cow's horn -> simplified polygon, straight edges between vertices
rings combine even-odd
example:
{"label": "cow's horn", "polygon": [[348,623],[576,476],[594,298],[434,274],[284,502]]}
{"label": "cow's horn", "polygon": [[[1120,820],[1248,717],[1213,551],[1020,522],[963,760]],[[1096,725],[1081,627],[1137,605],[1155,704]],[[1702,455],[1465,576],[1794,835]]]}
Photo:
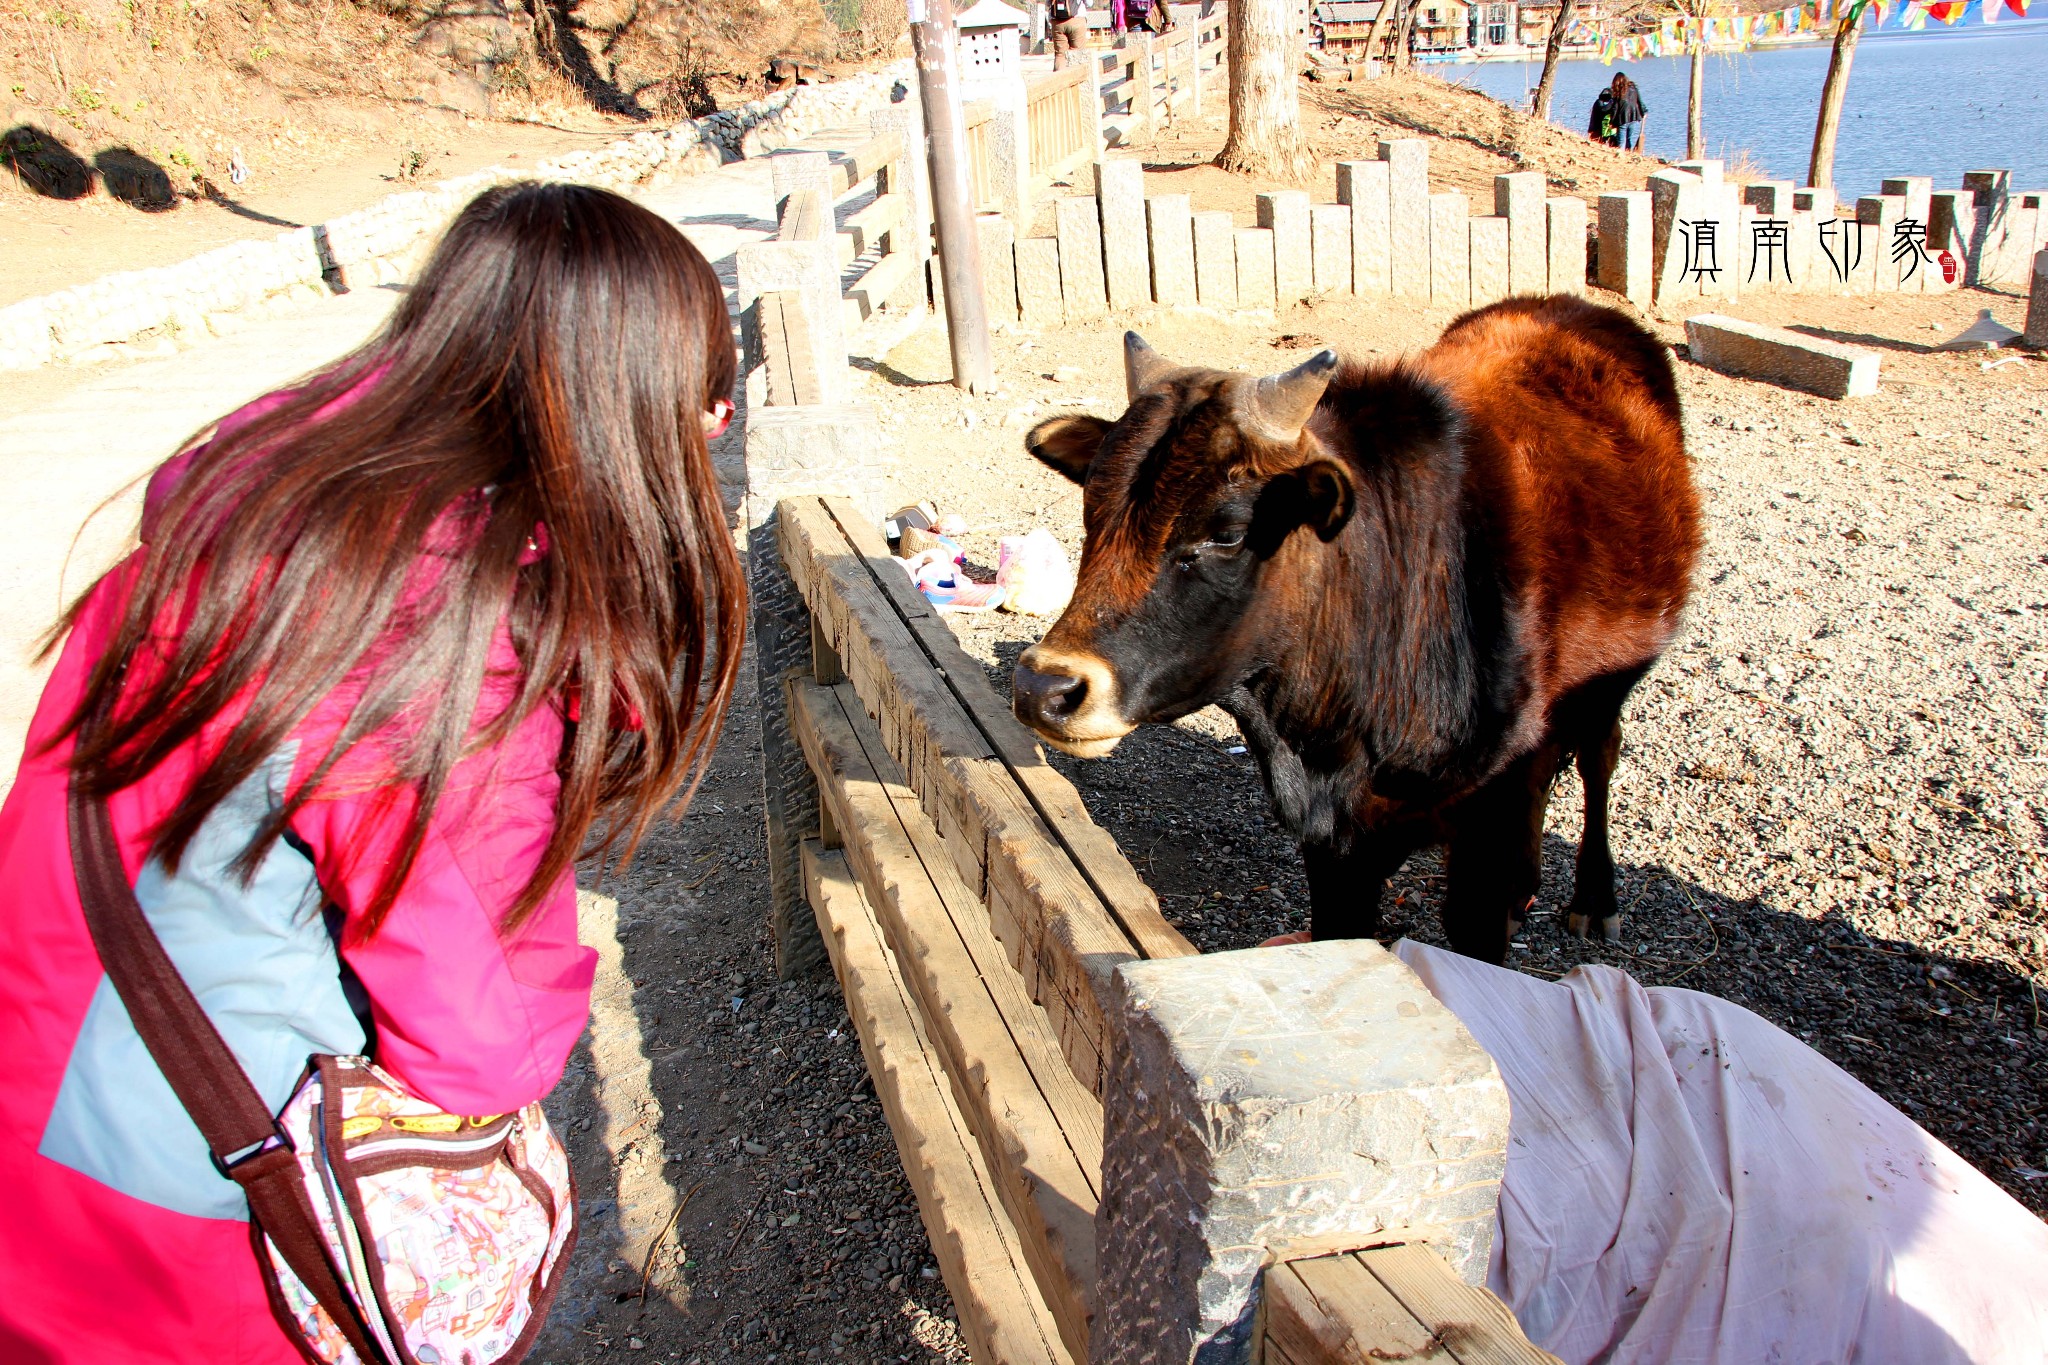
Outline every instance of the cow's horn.
{"label": "cow's horn", "polygon": [[1265,433],[1275,439],[1290,440],[1297,436],[1321,399],[1339,362],[1336,352],[1325,349],[1287,372],[1259,379],[1248,398],[1250,414]]}
{"label": "cow's horn", "polygon": [[1127,331],[1125,337],[1125,364],[1127,384],[1127,401],[1134,401],[1157,376],[1171,368],[1170,364],[1135,331]]}

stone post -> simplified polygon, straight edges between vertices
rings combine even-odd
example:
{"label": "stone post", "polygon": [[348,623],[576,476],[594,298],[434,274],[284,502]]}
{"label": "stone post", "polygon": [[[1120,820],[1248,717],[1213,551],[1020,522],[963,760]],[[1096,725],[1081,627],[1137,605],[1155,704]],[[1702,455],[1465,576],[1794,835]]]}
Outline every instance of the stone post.
{"label": "stone post", "polygon": [[1240,308],[1269,309],[1276,307],[1276,292],[1274,232],[1264,227],[1234,230],[1236,245],[1236,287],[1237,303]]}
{"label": "stone post", "polygon": [[1234,309],[1237,305],[1235,226],[1232,214],[1224,209],[1192,213],[1197,297],[1199,304],[1206,308]]}
{"label": "stone post", "polygon": [[1599,199],[1597,275],[1599,286],[1622,295],[1638,308],[1648,311],[1653,301],[1653,194],[1648,191],[1603,192]]}
{"label": "stone post", "polygon": [[2024,344],[2038,348],[2048,348],[2048,249],[2036,252],[2032,262],[2029,302],[2023,335]]}
{"label": "stone post", "polygon": [[1150,136],[1157,132],[1160,121],[1155,99],[1153,60],[1155,49],[1153,37],[1149,32],[1133,32],[1128,34],[1127,55],[1132,64],[1130,69],[1133,86],[1131,101],[1131,130]]}
{"label": "stone post", "polygon": [[1494,215],[1506,220],[1508,235],[1506,254],[1507,278],[1506,293],[1516,295],[1534,295],[1546,292],[1548,279],[1547,256],[1546,176],[1540,172],[1518,172],[1494,177]]}
{"label": "stone post", "polygon": [[1190,195],[1182,194],[1151,196],[1146,202],[1148,243],[1153,301],[1164,306],[1187,306],[1197,303],[1197,279]]}
{"label": "stone post", "polygon": [[1391,290],[1395,296],[1429,298],[1432,292],[1428,173],[1429,141],[1412,138],[1379,142],[1377,158],[1389,166],[1389,246]]}
{"label": "stone post", "polygon": [[1474,216],[1469,219],[1469,295],[1472,306],[1479,307],[1509,297],[1512,266],[1512,220],[1502,216]]}
{"label": "stone post", "polygon": [[[1919,225],[1924,245],[1931,243],[1931,208],[1932,178],[1923,176],[1884,178],[1880,187],[1882,195],[1900,197],[1904,200],[1903,221]],[[1939,266],[1922,259],[1916,263],[1909,261],[1902,264],[1899,287],[1902,292],[1930,292],[1926,277],[1931,273],[1939,280]]]}
{"label": "stone post", "polygon": [[1060,324],[1065,318],[1065,307],[1062,293],[1060,249],[1058,239],[1050,237],[1020,238],[1015,244],[1016,280],[1020,311],[1025,324],[1035,327]]}
{"label": "stone post", "polygon": [[1269,1259],[1361,1248],[1393,1233],[1430,1242],[1469,1283],[1484,1283],[1508,1132],[1507,1092],[1491,1059],[1398,958],[1367,938],[1130,963],[1118,969],[1107,1035],[1102,1198],[1097,1217],[1098,1291],[1089,1352],[1094,1365],[1230,1365],[1250,1361],[1258,1281]]}
{"label": "stone post", "polygon": [[[826,404],[849,401],[853,390],[848,366],[840,275],[835,235],[823,227],[811,240],[773,240],[742,245],[737,252],[737,302],[741,320],[746,371],[750,374],[767,362],[762,349],[760,318],[755,303],[763,293],[774,291],[794,295],[799,303],[808,352],[816,372],[794,375],[795,390]],[[810,197],[816,192],[805,190],[796,193]]]}
{"label": "stone post", "polygon": [[1142,161],[1119,159],[1096,161],[1093,170],[1100,225],[1108,304],[1115,311],[1143,305],[1150,297],[1149,264],[1147,258],[1147,228]]}
{"label": "stone post", "polygon": [[1390,289],[1389,228],[1389,164],[1383,161],[1349,161],[1336,163],[1337,202],[1351,209],[1354,292],[1360,295],[1385,296]]}
{"label": "stone post", "polygon": [[1019,319],[1019,307],[1015,261],[1016,230],[1008,217],[997,214],[977,215],[975,222],[982,267],[984,299],[990,325],[1007,331],[1014,328]]}
{"label": "stone post", "polygon": [[[886,191],[906,195],[910,205],[903,227],[892,230],[891,253],[907,248],[919,265],[918,278],[923,279],[923,268],[932,251],[932,208],[928,182],[928,161],[925,151],[925,135],[920,102],[911,99],[870,112],[870,130],[876,134],[894,132],[903,139],[904,157],[890,168]],[[896,232],[903,233],[903,243],[893,240]]]}
{"label": "stone post", "polygon": [[[1960,287],[1972,277],[1973,269],[1972,243],[1975,237],[1975,197],[1969,190],[1934,191],[1930,194],[1928,248],[1935,261],[1930,292],[1949,292]],[[1956,279],[1952,283],[1946,280],[1939,269],[1939,259],[1943,251],[1948,251],[1957,263]]]}
{"label": "stone post", "polygon": [[1272,230],[1275,259],[1275,295],[1278,306],[1295,304],[1306,298],[1314,289],[1310,205],[1309,195],[1303,191],[1258,192],[1255,197],[1258,227]]}
{"label": "stone post", "polygon": [[1310,224],[1313,288],[1319,294],[1351,295],[1354,291],[1353,272],[1352,209],[1342,204],[1317,204],[1310,207]]}
{"label": "stone post", "polygon": [[1015,101],[995,98],[989,128],[989,145],[996,190],[1003,214],[1018,232],[1029,229],[1032,208],[1030,185],[1030,156],[1028,120],[1021,93]]}
{"label": "stone post", "polygon": [[1793,210],[1793,186],[1791,181],[1758,181],[1743,186],[1743,202],[1757,209],[1760,216],[1766,218],[1788,218]]}
{"label": "stone post", "polygon": [[1550,293],[1584,294],[1587,282],[1587,241],[1588,213],[1585,201],[1574,196],[1560,196],[1546,199],[1546,286]]}
{"label": "stone post", "polygon": [[1065,196],[1055,202],[1055,227],[1059,245],[1065,318],[1069,321],[1102,314],[1108,305],[1103,266],[1101,227],[1095,196]]}
{"label": "stone post", "polygon": [[1446,192],[1427,196],[1429,234],[1428,257],[1430,264],[1430,296],[1433,303],[1462,309],[1470,304],[1470,234],[1467,196],[1458,192]]}
{"label": "stone post", "polygon": [[1688,270],[1688,244],[1697,224],[1711,219],[1704,183],[1699,176],[1677,167],[1652,173],[1648,178],[1652,214],[1653,258],[1652,277],[1655,298],[1660,305],[1668,299],[1697,298],[1701,292],[1697,277]]}
{"label": "stone post", "polygon": [[2010,172],[2006,170],[1975,170],[1964,173],[1963,188],[1971,194],[1974,205],[1974,230],[1970,244],[1970,274],[1965,283],[1972,285],[1991,282],[1996,278],[2005,236],[2006,216],[2010,195]]}
{"label": "stone post", "polygon": [[829,207],[833,201],[830,158],[825,152],[790,150],[772,151],[768,157],[778,222],[783,215],[786,204],[794,192],[809,189],[819,192]]}
{"label": "stone post", "polygon": [[1875,292],[1899,292],[1902,263],[1896,256],[1896,232],[1905,215],[1905,200],[1903,196],[1880,195],[1859,197],[1857,205],[1858,222],[1864,227],[1864,252],[1873,256],[1871,289]]}

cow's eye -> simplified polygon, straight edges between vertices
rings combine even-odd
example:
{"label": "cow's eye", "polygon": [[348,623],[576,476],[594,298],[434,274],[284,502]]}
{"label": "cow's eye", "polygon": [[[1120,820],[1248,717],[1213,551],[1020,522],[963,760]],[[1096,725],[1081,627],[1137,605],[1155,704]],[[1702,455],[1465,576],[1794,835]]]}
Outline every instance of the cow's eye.
{"label": "cow's eye", "polygon": [[1223,550],[1232,550],[1241,546],[1245,541],[1246,528],[1239,526],[1222,529],[1216,532],[1208,542],[1209,546]]}

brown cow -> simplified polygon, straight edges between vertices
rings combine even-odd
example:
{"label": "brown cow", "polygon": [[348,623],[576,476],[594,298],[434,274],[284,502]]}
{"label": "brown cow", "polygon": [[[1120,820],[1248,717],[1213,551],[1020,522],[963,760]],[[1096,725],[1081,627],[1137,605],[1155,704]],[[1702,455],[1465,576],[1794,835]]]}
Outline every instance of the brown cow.
{"label": "brown cow", "polygon": [[1341,365],[1332,351],[1268,379],[1165,362],[1133,333],[1125,339],[1130,406],[1118,422],[1077,415],[1043,421],[1026,438],[1033,455],[1084,485],[1085,541],[1073,603],[1014,671],[1015,712],[1057,748],[1099,757],[1140,723],[1172,720],[1213,702],[1234,716],[1260,766],[1276,813],[1304,850],[1316,938],[1371,935],[1384,882],[1420,846],[1449,843],[1445,930],[1458,951],[1499,962],[1539,886],[1541,829],[1551,783],[1574,756],[1586,785],[1586,816],[1569,927],[1620,936],[1605,810],[1626,696],[1675,636],[1700,543],[1699,504],[1683,444],[1676,384],[1663,346],[1621,313],[1562,296],[1508,301],[1459,317],[1432,348],[1392,366]]}

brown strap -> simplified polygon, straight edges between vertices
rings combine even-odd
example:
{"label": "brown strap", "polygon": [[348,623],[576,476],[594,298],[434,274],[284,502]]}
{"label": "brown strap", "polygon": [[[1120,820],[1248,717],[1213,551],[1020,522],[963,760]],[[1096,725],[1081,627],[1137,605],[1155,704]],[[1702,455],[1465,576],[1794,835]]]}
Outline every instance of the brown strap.
{"label": "brown strap", "polygon": [[73,867],[85,920],[101,962],[150,1054],[208,1144],[217,1169],[243,1186],[253,1219],[365,1362],[383,1362],[386,1355],[372,1340],[330,1262],[292,1145],[163,947],[127,881],[107,801],[84,796],[74,774],[69,785],[69,828]]}

